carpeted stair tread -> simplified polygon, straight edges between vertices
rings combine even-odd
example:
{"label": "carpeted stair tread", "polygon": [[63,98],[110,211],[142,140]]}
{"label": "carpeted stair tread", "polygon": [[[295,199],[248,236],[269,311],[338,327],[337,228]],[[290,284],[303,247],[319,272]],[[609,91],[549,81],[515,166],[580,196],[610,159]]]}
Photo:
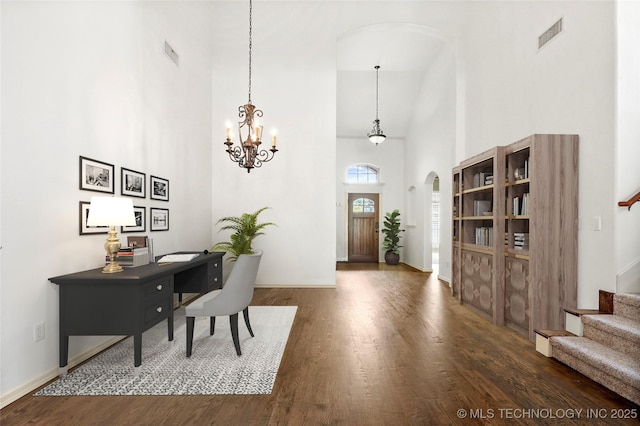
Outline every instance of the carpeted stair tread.
{"label": "carpeted stair tread", "polygon": [[[557,349],[573,356],[583,362],[599,370],[605,374],[610,375],[628,384],[632,387],[640,391],[640,357],[635,357],[620,352],[584,337],[560,336],[550,338],[551,345],[554,353]],[[585,375],[590,376],[587,372],[580,371]]]}
{"label": "carpeted stair tread", "polygon": [[582,316],[582,321],[585,327],[593,327],[607,332],[630,341],[640,346],[640,323],[636,321],[617,315],[606,315],[586,315]]}
{"label": "carpeted stair tread", "polygon": [[640,293],[616,293],[614,296],[614,301],[617,300],[636,307],[640,310]]}
{"label": "carpeted stair tread", "polygon": [[640,293],[618,293],[614,295],[614,314],[621,316],[640,322]]}

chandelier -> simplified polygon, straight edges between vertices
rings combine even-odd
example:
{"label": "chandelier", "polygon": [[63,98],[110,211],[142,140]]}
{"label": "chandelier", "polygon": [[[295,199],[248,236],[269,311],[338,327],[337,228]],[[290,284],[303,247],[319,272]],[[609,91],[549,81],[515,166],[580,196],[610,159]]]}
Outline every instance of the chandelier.
{"label": "chandelier", "polygon": [[[236,146],[232,140],[233,135],[230,124],[227,124],[225,145],[227,145],[226,151],[229,155],[230,159],[238,164],[239,167],[245,168],[249,174],[251,169],[261,167],[263,163],[270,161],[278,150],[276,148],[276,137],[274,133],[272,136],[272,146],[268,151],[260,148],[262,142],[263,132],[263,127],[256,118],[264,116],[262,110],[256,108],[251,102],[251,93],[252,25],[252,0],[249,0],[249,73],[248,96],[248,103],[238,107],[240,121],[238,123],[238,135],[240,143]],[[243,128],[247,138],[243,141]]]}
{"label": "chandelier", "polygon": [[380,66],[376,65],[374,68],[376,69],[376,117],[373,122],[374,124],[372,130],[367,135],[370,141],[371,142],[377,145],[383,142],[386,138],[380,126],[380,121],[378,117],[378,74]]}

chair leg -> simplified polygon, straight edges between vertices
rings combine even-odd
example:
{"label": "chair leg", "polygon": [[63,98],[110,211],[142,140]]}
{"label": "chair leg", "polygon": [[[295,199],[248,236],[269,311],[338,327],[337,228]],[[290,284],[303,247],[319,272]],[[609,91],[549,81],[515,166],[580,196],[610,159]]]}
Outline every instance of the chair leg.
{"label": "chair leg", "polygon": [[214,335],[215,323],[215,318],[217,317],[210,317],[210,335]]}
{"label": "chair leg", "polygon": [[242,355],[241,354],[241,351],[239,342],[238,329],[238,315],[237,313],[229,316],[231,331],[232,336],[235,348],[238,356]]}
{"label": "chair leg", "polygon": [[249,314],[248,305],[243,311],[244,320],[251,337],[254,337],[254,334],[251,327],[249,318]]}
{"label": "chair leg", "polygon": [[192,354],[193,336],[194,334],[194,325],[195,317],[187,317],[186,319],[187,331],[186,354],[187,357],[190,357]]}

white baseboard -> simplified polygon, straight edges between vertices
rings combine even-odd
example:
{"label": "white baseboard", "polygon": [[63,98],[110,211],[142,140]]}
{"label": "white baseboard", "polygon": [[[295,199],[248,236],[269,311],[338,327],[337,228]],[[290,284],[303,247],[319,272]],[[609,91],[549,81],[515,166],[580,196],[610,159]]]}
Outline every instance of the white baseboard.
{"label": "white baseboard", "polygon": [[[40,387],[59,376],[59,368],[57,367],[48,371],[44,374],[4,394],[0,398],[0,408],[3,408],[22,397],[33,392]],[[68,361],[68,368],[70,369],[80,364],[118,342],[126,337],[120,336],[116,336],[106,340],[98,345],[74,357]]]}
{"label": "white baseboard", "polygon": [[444,276],[439,274],[438,277],[438,279],[447,283],[450,285],[451,285],[451,278],[449,277]]}
{"label": "white baseboard", "polygon": [[256,284],[254,288],[278,288],[283,289],[287,288],[304,289],[326,289],[324,288],[335,289],[337,284],[315,285],[301,285],[297,284],[287,285],[265,284]]}

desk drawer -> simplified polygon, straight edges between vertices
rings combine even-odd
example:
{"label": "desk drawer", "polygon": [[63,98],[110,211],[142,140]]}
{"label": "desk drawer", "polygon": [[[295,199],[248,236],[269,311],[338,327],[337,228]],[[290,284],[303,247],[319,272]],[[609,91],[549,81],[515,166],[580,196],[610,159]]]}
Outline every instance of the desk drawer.
{"label": "desk drawer", "polygon": [[207,282],[209,291],[222,288],[222,259],[217,260],[212,260],[208,262],[208,280]]}
{"label": "desk drawer", "polygon": [[222,273],[221,270],[219,274],[209,275],[208,280],[208,284],[209,290],[222,288]]}
{"label": "desk drawer", "polygon": [[172,298],[166,298],[158,299],[153,303],[146,306],[144,312],[144,325],[145,329],[159,322],[164,319],[169,317],[172,309]]}
{"label": "desk drawer", "polygon": [[143,288],[143,296],[145,300],[149,300],[156,297],[161,296],[166,296],[173,293],[173,277],[164,277],[144,285]]}

